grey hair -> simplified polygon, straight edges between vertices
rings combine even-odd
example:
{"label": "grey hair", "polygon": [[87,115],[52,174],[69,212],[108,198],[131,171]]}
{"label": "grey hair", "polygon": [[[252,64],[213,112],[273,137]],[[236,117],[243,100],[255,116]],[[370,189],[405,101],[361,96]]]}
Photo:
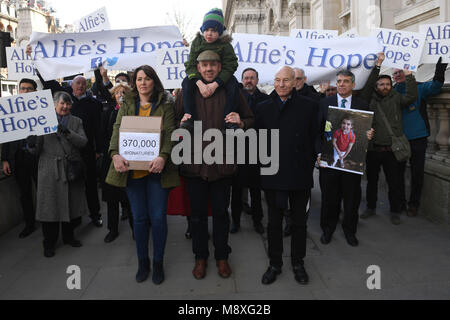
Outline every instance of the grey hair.
{"label": "grey hair", "polygon": [[296,67],[292,69],[295,71],[298,71],[302,73],[304,78],[305,76],[306,78],[306,74],[304,70],[300,68]]}
{"label": "grey hair", "polygon": [[73,102],[71,96],[67,92],[61,91],[57,91],[53,96],[54,103],[55,105],[60,101],[62,100],[63,102],[68,103],[71,105],[73,104]]}
{"label": "grey hair", "polygon": [[347,77],[351,77],[352,81],[352,83],[355,83],[355,76],[351,71],[345,69],[338,71],[336,75],[337,78],[339,75]]}

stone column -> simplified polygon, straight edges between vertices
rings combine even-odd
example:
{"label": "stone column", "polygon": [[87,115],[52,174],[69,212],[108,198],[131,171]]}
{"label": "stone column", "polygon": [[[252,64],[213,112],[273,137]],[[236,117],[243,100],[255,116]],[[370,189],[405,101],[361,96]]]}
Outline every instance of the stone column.
{"label": "stone column", "polygon": [[439,131],[436,137],[436,142],[439,146],[439,150],[432,158],[443,162],[448,155],[449,137],[449,118],[447,106],[446,104],[438,104],[437,107],[438,107],[439,121]]}

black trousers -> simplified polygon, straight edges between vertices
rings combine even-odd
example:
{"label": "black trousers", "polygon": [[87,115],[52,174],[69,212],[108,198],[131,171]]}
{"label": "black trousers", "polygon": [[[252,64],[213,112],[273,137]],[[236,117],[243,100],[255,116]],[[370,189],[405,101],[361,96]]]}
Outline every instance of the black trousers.
{"label": "black trousers", "polygon": [[401,186],[400,168],[401,164],[397,161],[392,151],[368,151],[366,160],[367,166],[366,170],[367,174],[367,187],[366,191],[367,207],[375,210],[377,201],[378,183],[380,169],[382,166],[385,174],[388,186],[388,196],[390,204],[390,211],[394,213],[401,213],[401,195],[400,184]]}
{"label": "black trousers", "polygon": [[[306,222],[306,206],[309,199],[309,194],[308,190],[289,191],[289,201],[291,208],[291,261],[292,265],[296,265],[303,264],[303,260],[306,254],[306,233],[307,229]],[[277,207],[276,202],[276,191],[270,190],[265,190],[265,192],[268,208],[268,251],[269,253],[270,265],[279,268],[281,268],[283,264],[282,258],[283,250],[283,231],[282,225],[284,210]]]}
{"label": "black trousers", "polygon": [[231,254],[231,248],[228,244],[229,226],[230,222],[229,220],[228,209],[230,196],[231,178],[227,178],[209,182],[199,178],[185,178],[186,186],[190,202],[191,215],[190,216],[192,240],[192,248],[195,255],[195,259],[208,259],[209,255],[208,244],[208,199],[212,208],[213,230],[213,242],[215,249],[215,260],[227,260],[230,252]]}
{"label": "black trousers", "polygon": [[[408,204],[413,207],[418,208],[420,205],[421,196],[423,187],[424,179],[425,156],[427,147],[427,138],[419,138],[421,139],[410,140],[411,152],[410,164],[411,174],[411,189],[410,196]],[[406,205],[405,177],[406,166],[406,162],[400,163],[400,190],[402,198],[402,205]]]}
{"label": "black trousers", "polygon": [[321,174],[323,187],[322,192],[322,203],[320,223],[323,232],[331,236],[336,229],[339,218],[339,214],[341,209],[341,202],[343,199],[344,205],[344,215],[342,223],[342,227],[346,235],[356,235],[357,227],[359,217],[358,212],[361,199],[361,175],[325,168],[321,168]]}
{"label": "black trousers", "polygon": [[37,161],[34,156],[29,155],[24,152],[19,151],[17,154],[15,164],[14,173],[20,192],[20,200],[23,211],[26,227],[33,227],[35,223],[35,208],[34,203],[35,203],[32,190],[33,186],[37,187]]}
{"label": "black trousers", "polygon": [[[120,200],[108,200],[107,203],[107,216],[108,220],[107,225],[109,231],[113,232],[118,233],[119,219],[119,206],[121,203],[122,209],[123,210],[128,210],[128,212],[131,212],[131,208],[128,199],[125,193],[125,197]],[[129,216],[128,219],[131,230],[133,230],[133,217]]]}
{"label": "black trousers", "polygon": [[45,248],[54,249],[59,236],[60,224],[62,231],[62,237],[64,242],[69,242],[74,239],[73,228],[73,224],[70,222],[41,222],[44,239],[43,244]]}
{"label": "black trousers", "polygon": [[91,219],[97,219],[101,216],[99,213],[100,209],[100,205],[99,201],[97,183],[97,174],[95,153],[90,151],[84,153],[83,157],[86,167],[86,172],[85,191],[88,207],[90,214]]}
{"label": "black trousers", "polygon": [[[243,198],[242,196],[244,188],[233,180],[232,191],[232,198],[231,202],[232,218],[234,224],[239,226],[240,224],[241,213],[243,209]],[[261,192],[260,188],[250,188],[251,205],[252,217],[254,224],[262,222],[263,214]]]}

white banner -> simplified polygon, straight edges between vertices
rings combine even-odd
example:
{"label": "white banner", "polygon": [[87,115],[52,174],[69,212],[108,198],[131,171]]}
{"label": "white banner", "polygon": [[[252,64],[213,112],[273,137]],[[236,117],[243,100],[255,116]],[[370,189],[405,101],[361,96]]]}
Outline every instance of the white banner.
{"label": "white banner", "polygon": [[[288,37],[248,34],[233,34],[233,44],[239,65],[235,75],[239,82],[243,70],[249,67],[258,70],[260,83],[272,83],[277,70],[285,65],[304,69],[308,78],[308,84],[318,84],[324,81],[334,81],[338,70],[343,69],[350,69],[356,76],[356,88],[359,89],[363,87],[382,47],[375,38],[339,38],[326,41],[318,40],[304,40]],[[180,88],[182,81],[186,75],[183,63],[188,60],[189,48],[180,48],[161,50],[158,56],[156,70],[166,89]]]}
{"label": "white banner", "polygon": [[371,35],[377,37],[382,44],[386,59],[385,60],[382,66],[403,69],[407,67],[412,71],[416,72],[419,66],[425,42],[425,35],[419,33],[389,29],[378,28],[378,29],[373,30]]}
{"label": "white banner", "polygon": [[143,64],[155,66],[157,53],[162,49],[177,47],[184,47],[181,34],[176,26],[161,26],[124,30],[115,30],[95,32],[51,34],[34,32],[31,37],[30,42],[33,52],[33,57],[36,61],[35,65],[45,80],[49,80],[94,70],[101,62],[106,69],[115,70],[131,70]]}
{"label": "white banner", "polygon": [[377,53],[381,51],[382,47],[376,38],[341,38],[326,40],[306,40],[289,37],[248,34],[233,34],[233,44],[238,60],[239,66],[235,76],[240,81],[243,69],[251,67],[258,71],[260,83],[272,83],[276,72],[283,66],[298,67],[304,69],[308,80],[308,84],[318,84],[323,81],[331,81],[335,80],[337,70],[348,69],[356,75],[356,89],[362,89],[377,59]]}
{"label": "white banner", "polygon": [[110,25],[105,6],[96,11],[74,22],[74,26],[75,32],[93,32],[97,31],[110,30]]}
{"label": "white banner", "polygon": [[165,89],[172,89],[181,88],[181,82],[186,76],[185,68],[184,63],[188,60],[190,51],[189,47],[184,47],[180,48],[173,48],[165,50],[160,50],[158,55],[157,62],[155,70],[157,72],[158,76],[162,82]]}
{"label": "white banner", "polygon": [[34,68],[32,59],[25,53],[26,48],[16,47],[6,47],[6,51],[8,74],[8,80],[20,80],[23,78],[38,79]]}
{"label": "white banner", "polygon": [[450,63],[450,21],[445,23],[422,25],[419,26],[420,33],[426,37],[426,42],[421,62],[426,63],[434,64],[438,62],[439,57],[442,57],[442,63]]}
{"label": "white banner", "polygon": [[358,38],[359,36],[359,35],[356,29],[354,28],[351,29],[339,35],[339,38],[347,37],[350,38]]}
{"label": "white banner", "polygon": [[337,30],[327,30],[305,29],[292,29],[290,33],[290,37],[301,39],[317,40],[320,39],[330,39],[335,38],[339,35]]}
{"label": "white banner", "polygon": [[50,89],[17,95],[5,98],[0,98],[0,143],[24,139],[31,135],[43,135],[56,132],[58,124],[54,105]]}

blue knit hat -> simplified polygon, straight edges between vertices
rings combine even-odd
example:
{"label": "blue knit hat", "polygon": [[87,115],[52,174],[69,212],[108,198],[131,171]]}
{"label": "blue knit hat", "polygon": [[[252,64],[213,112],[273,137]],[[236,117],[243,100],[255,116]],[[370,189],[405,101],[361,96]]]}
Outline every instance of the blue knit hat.
{"label": "blue knit hat", "polygon": [[212,28],[218,32],[220,37],[225,29],[224,22],[224,18],[222,10],[218,8],[214,8],[208,12],[204,17],[203,23],[200,29],[203,33],[206,29]]}

